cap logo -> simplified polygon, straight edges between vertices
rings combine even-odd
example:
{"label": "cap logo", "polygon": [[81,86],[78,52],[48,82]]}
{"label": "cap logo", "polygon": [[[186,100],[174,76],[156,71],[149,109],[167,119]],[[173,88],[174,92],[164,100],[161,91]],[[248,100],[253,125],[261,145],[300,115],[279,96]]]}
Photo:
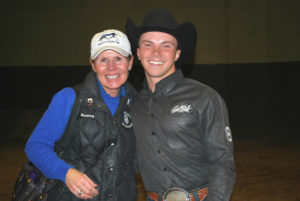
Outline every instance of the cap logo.
{"label": "cap logo", "polygon": [[117,34],[115,33],[110,33],[108,34],[104,34],[99,40],[99,44],[98,44],[99,46],[105,43],[118,43],[119,45],[119,39],[117,38]]}

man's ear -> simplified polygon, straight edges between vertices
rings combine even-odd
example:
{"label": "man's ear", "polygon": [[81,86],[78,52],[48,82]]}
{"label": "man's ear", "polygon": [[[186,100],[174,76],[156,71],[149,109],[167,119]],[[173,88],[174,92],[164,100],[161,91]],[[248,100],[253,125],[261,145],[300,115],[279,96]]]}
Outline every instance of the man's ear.
{"label": "man's ear", "polygon": [[140,59],[140,50],[141,49],[137,48],[137,55],[139,61]]}
{"label": "man's ear", "polygon": [[181,53],[181,50],[179,48],[178,50],[176,50],[175,56],[175,60],[176,62],[179,58]]}

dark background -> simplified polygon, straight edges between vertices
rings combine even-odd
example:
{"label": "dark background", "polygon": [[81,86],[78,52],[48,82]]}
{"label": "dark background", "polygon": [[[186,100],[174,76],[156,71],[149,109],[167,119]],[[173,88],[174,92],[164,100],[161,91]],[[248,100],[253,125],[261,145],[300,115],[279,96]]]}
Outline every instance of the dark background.
{"label": "dark background", "polygon": [[[107,1],[91,0],[65,1],[57,0],[0,0],[0,140],[25,140],[29,136],[56,92],[63,88],[81,82],[90,69],[89,65],[90,41],[94,34],[105,29],[112,28],[124,31],[126,19],[130,16],[137,25],[141,23],[146,13],[155,8],[166,8],[173,14],[179,24],[188,21],[193,23],[196,27],[198,35],[195,54],[192,63],[183,67],[184,74],[188,77],[198,80],[212,87],[221,94],[228,106],[234,140],[257,140],[296,141],[300,139],[300,114],[299,80],[300,48],[300,0],[184,0],[168,0],[158,1],[136,0],[113,0]],[[143,71],[136,62],[130,76],[130,81],[140,90],[143,79]]]}
{"label": "dark background", "polygon": [[[300,200],[300,180],[299,176],[300,160],[300,123],[299,71],[300,57],[300,0],[165,0],[161,1],[135,0],[111,0],[107,1],[91,0],[0,0],[0,162],[0,200],[8,200],[14,182],[26,158],[24,148],[26,141],[56,92],[63,88],[81,82],[90,69],[88,60],[91,39],[94,34],[105,29],[112,28],[124,31],[127,17],[131,17],[136,24],[140,24],[146,13],[153,8],[167,8],[175,17],[179,24],[188,20],[197,27],[198,37],[195,55],[192,64],[186,65],[183,69],[185,75],[208,85],[217,90],[227,103],[234,140],[234,156],[236,164],[237,180],[231,201],[245,200],[258,201],[280,200],[291,201]],[[141,67],[136,63],[128,79],[140,90],[144,76]],[[138,179],[139,201],[145,200],[142,181]]]}
{"label": "dark background", "polygon": [[[300,140],[300,126],[300,113],[299,104],[300,100],[299,89],[300,84],[299,77],[299,62],[282,62],[280,63],[247,63],[241,64],[187,65],[182,68],[186,76],[200,81],[210,86],[219,92],[226,102],[228,107],[234,140]],[[2,112],[0,117],[1,121],[0,134],[2,139],[26,139],[30,134],[35,125],[50,102],[53,95],[59,90],[65,87],[73,85],[82,81],[90,68],[89,66],[67,66],[47,67],[43,66],[37,67],[26,67],[0,67],[0,88],[1,92],[0,107]],[[130,75],[130,82],[138,89],[140,89],[144,76],[140,65],[136,63]]]}

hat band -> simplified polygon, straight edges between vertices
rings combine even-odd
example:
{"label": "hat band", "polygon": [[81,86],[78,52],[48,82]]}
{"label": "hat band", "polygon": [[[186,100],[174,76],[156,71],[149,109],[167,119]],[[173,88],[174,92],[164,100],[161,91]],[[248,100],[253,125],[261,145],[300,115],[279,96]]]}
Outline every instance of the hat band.
{"label": "hat band", "polygon": [[131,55],[131,52],[126,51],[126,50],[116,46],[110,45],[112,46],[106,46],[102,47],[97,50],[91,55],[91,59],[94,60],[96,59],[98,55],[102,53],[103,51],[107,50],[111,50],[115,51],[119,53],[125,57],[129,57],[127,56]]}

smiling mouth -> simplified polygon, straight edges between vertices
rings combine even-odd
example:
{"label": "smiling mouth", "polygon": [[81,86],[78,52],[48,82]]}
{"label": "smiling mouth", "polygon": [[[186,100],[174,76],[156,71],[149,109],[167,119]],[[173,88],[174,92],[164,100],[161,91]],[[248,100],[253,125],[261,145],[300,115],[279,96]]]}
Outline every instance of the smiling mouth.
{"label": "smiling mouth", "polygon": [[160,65],[164,63],[161,61],[149,61],[150,64]]}
{"label": "smiling mouth", "polygon": [[106,76],[108,80],[109,79],[115,79],[119,77],[118,73],[117,75],[108,75]]}

